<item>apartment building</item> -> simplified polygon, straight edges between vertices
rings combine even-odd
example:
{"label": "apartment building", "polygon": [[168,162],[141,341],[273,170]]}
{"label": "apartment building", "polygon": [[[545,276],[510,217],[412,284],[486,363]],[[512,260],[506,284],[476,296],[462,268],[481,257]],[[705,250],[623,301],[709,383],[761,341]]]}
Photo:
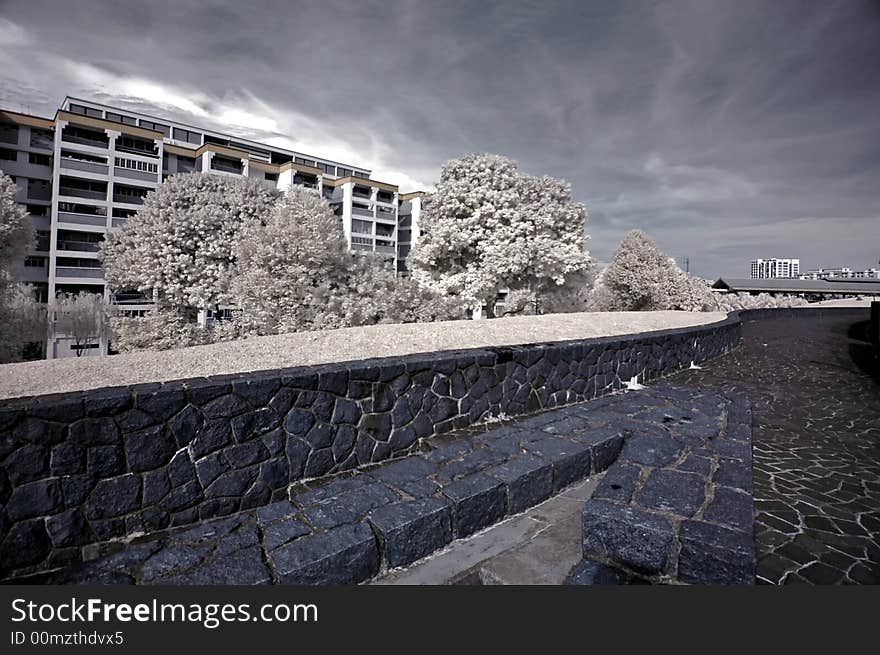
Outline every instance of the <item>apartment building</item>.
{"label": "apartment building", "polygon": [[[33,283],[43,301],[60,293],[86,291],[102,294],[109,303],[122,306],[133,315],[144,312],[149,306],[139,294],[108,288],[98,258],[99,247],[107,234],[122,227],[144,202],[144,197],[171,174],[198,171],[254,178],[282,191],[296,184],[316,190],[327,200],[341,221],[351,249],[380,253],[394,259],[395,269],[406,274],[405,259],[418,232],[418,219],[423,193],[400,195],[397,186],[372,179],[370,169],[255,142],[211,130],[67,96],[52,119],[0,110],[0,170],[16,179],[19,190],[16,200],[26,206],[37,237],[35,247],[12,273],[16,279]],[[46,346],[47,358],[72,356],[77,349],[69,335],[49,333]],[[106,353],[108,344],[104,343],[81,355]]]}
{"label": "apartment building", "polygon": [[788,259],[772,258],[770,259],[755,259],[751,261],[750,268],[750,279],[791,278],[799,277],[800,259]]}
{"label": "apartment building", "polygon": [[800,279],[809,279],[814,280],[834,278],[835,279],[880,279],[880,269],[872,268],[861,270],[854,270],[848,267],[824,268],[819,268],[808,270],[805,274],[800,275]]}

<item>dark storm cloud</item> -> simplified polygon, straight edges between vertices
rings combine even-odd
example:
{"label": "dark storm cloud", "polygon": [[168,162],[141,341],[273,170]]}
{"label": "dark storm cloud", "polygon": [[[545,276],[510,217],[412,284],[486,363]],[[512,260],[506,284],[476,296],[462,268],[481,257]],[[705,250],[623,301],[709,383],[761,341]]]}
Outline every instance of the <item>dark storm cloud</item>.
{"label": "dark storm cloud", "polygon": [[605,262],[625,231],[638,226],[654,236],[671,256],[690,258],[691,270],[706,275],[745,275],[750,257],[800,256],[803,266],[876,266],[880,251],[880,14],[875,3],[854,1],[694,2],[400,2],[363,0],[307,2],[158,2],[6,0],[0,4],[0,105],[51,115],[65,94],[88,97],[179,118],[374,168],[376,178],[397,181],[407,190],[434,184],[442,161],[472,151],[498,152],[517,159],[525,172],[565,178],[590,211],[591,252]]}

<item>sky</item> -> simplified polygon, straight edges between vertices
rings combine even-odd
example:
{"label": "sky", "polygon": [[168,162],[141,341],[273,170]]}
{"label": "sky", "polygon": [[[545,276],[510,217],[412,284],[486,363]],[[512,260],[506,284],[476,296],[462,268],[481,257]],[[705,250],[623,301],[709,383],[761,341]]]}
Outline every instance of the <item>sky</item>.
{"label": "sky", "polygon": [[372,169],[374,179],[400,184],[401,192],[432,189],[444,161],[473,152],[491,152],[515,158],[523,172],[566,179],[576,200],[588,206],[588,248],[596,261],[607,262],[626,230],[641,228],[666,252],[699,276],[747,277],[751,258],[796,257],[805,269],[821,266],[880,267],[880,4],[877,0],[703,0],[662,2],[618,0],[518,1],[399,0],[243,1],[0,0],[0,107],[51,117],[66,94],[182,121]]}

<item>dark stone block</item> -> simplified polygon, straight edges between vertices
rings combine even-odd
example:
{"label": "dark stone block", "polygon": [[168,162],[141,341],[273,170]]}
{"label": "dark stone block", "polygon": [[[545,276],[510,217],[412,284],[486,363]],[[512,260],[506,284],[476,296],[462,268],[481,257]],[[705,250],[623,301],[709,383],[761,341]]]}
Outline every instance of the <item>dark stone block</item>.
{"label": "dark stone block", "polygon": [[289,482],[288,464],[286,458],[278,458],[261,463],[259,477],[269,489],[274,490],[283,489]]}
{"label": "dark stone block", "polygon": [[681,581],[697,584],[747,585],[754,584],[756,567],[755,546],[751,537],[741,532],[696,521],[683,521],[679,531],[679,539],[681,546],[678,561],[678,576]]}
{"label": "dark stone block", "polygon": [[171,485],[166,470],[158,470],[144,474],[143,487],[143,503],[148,506],[152,505],[163,499],[171,489]]}
{"label": "dark stone block", "polygon": [[285,438],[281,429],[277,429],[265,434],[261,438],[263,443],[272,458],[283,453]]}
{"label": "dark stone block", "polygon": [[294,405],[298,398],[299,392],[288,387],[281,387],[274,395],[267,405],[281,416],[285,416]]}
{"label": "dark stone block", "polygon": [[92,537],[90,528],[80,509],[73,509],[47,519],[46,525],[53,544],[55,548],[71,546],[79,546],[89,543]]}
{"label": "dark stone block", "polygon": [[361,415],[361,411],[355,402],[346,398],[337,398],[335,402],[332,418],[332,423],[337,424],[341,424],[356,425],[360,419]]}
{"label": "dark stone block", "polygon": [[232,381],[232,389],[234,393],[242,397],[253,407],[263,407],[269,404],[271,400],[278,391],[281,384],[280,377],[267,375],[258,377],[253,376]]}
{"label": "dark stone block", "polygon": [[134,406],[138,409],[152,415],[161,421],[165,421],[170,417],[174,415],[182,409],[186,403],[186,395],[184,389],[180,388],[176,389],[162,388],[157,391],[143,393],[135,392],[134,397]]}
{"label": "dark stone block", "polygon": [[194,458],[198,459],[223,447],[233,442],[231,427],[229,421],[225,419],[208,420],[192,441],[189,447]]}
{"label": "dark stone block", "polygon": [[735,459],[723,458],[718,458],[718,468],[713,476],[713,480],[716,484],[736,488],[751,494],[752,490],[752,468],[750,463],[745,463]]}
{"label": "dark stone block", "polygon": [[227,448],[222,451],[228,463],[234,468],[242,468],[249,465],[263,461],[269,457],[268,452],[260,441],[252,441]]}
{"label": "dark stone block", "polygon": [[357,436],[357,432],[352,426],[346,425],[338,426],[335,437],[333,438],[332,449],[334,459],[337,463],[345,460],[351,455],[355,445]]}
{"label": "dark stone block", "polygon": [[200,411],[195,407],[191,405],[187,405],[176,415],[172,419],[168,421],[168,427],[175,438],[179,447],[183,447],[189,444],[201,429],[204,423],[204,419]]}
{"label": "dark stone block", "polygon": [[11,519],[15,521],[50,514],[62,508],[62,491],[60,482],[58,478],[51,478],[25,484],[15,488],[6,507],[6,511]]}
{"label": "dark stone block", "polygon": [[53,448],[51,454],[51,473],[56,476],[77,474],[86,472],[86,449],[74,443],[62,443]]}
{"label": "dark stone block", "polygon": [[619,463],[608,469],[593,494],[593,498],[609,500],[618,500],[626,503],[630,502],[640,475],[640,468],[623,463]]}
{"label": "dark stone block", "polygon": [[50,471],[50,451],[46,445],[25,444],[8,456],[4,463],[4,467],[12,483],[17,485],[48,476]]}
{"label": "dark stone block", "polygon": [[301,437],[305,436],[315,423],[315,419],[311,412],[305,409],[297,408],[290,411],[286,416],[283,425],[285,431],[291,435]]}
{"label": "dark stone block", "polygon": [[371,510],[400,500],[400,495],[384,485],[376,482],[359,483],[351,490],[309,506],[303,510],[303,514],[310,524],[318,528],[327,529],[345,524],[354,523],[361,519]]}
{"label": "dark stone block", "polygon": [[91,476],[83,475],[67,476],[61,478],[62,491],[65,505],[68,508],[82,505],[91,491],[95,484],[95,480]]}
{"label": "dark stone block", "polygon": [[249,411],[250,407],[247,402],[235,394],[229,393],[210,400],[201,407],[203,413],[208,419],[215,418],[231,417]]}
{"label": "dark stone block", "polygon": [[131,408],[133,403],[132,395],[128,388],[122,389],[113,389],[90,391],[84,397],[84,408],[86,416],[91,417],[104,417],[117,415]]}
{"label": "dark stone block", "polygon": [[731,528],[752,534],[754,529],[754,503],[752,498],[749,494],[732,489],[716,486],[714,490],[714,498],[704,514],[704,520],[715,523],[719,523]]}
{"label": "dark stone block", "polygon": [[366,524],[355,524],[340,527],[324,533],[303,537],[269,553],[269,559],[280,583],[309,585],[354,584],[372,577],[379,571],[379,555],[373,531]]}
{"label": "dark stone block", "polygon": [[591,468],[591,452],[590,447],[560,438],[554,437],[546,437],[538,440],[525,443],[523,448],[553,463],[554,476],[554,492],[588,476]]}
{"label": "dark stone block", "polygon": [[106,478],[121,474],[125,472],[125,462],[122,450],[119,446],[99,446],[88,449],[88,470],[89,474],[96,478]]}
{"label": "dark stone block", "polygon": [[392,427],[392,422],[390,414],[386,412],[384,413],[378,413],[366,414],[362,416],[359,427],[360,431],[368,435],[377,441],[387,441],[390,435]]}
{"label": "dark stone block", "polygon": [[69,423],[85,416],[82,398],[77,394],[65,393],[42,397],[28,408],[28,414],[37,418],[60,423]]}
{"label": "dark stone block", "polygon": [[373,412],[387,412],[391,410],[396,402],[396,397],[392,388],[386,384],[382,383],[375,383],[373,386],[373,393],[372,397],[373,403]]}
{"label": "dark stone block", "polygon": [[624,440],[622,432],[613,426],[595,428],[581,433],[573,437],[574,441],[590,446],[592,453],[592,471],[596,473],[606,470],[617,460],[623,446]]}
{"label": "dark stone block", "polygon": [[649,575],[657,575],[665,571],[673,541],[673,528],[666,519],[643,511],[601,500],[589,500],[583,508],[583,542],[585,558],[597,557],[617,562],[631,569]]}
{"label": "dark stone block", "polygon": [[452,503],[455,536],[460,538],[468,536],[499,521],[506,514],[506,493],[504,484],[496,479],[482,473],[476,473],[472,475],[444,486],[443,493]]}
{"label": "dark stone block", "polygon": [[378,531],[385,561],[389,567],[400,567],[415,561],[448,544],[452,539],[451,521],[449,508],[444,501],[434,498],[424,498],[419,500],[400,502],[377,509],[370,513],[369,520]]}
{"label": "dark stone block", "polygon": [[117,517],[133,511],[138,508],[141,495],[141,481],[139,476],[132,474],[128,474],[98,481],[89,497],[86,506],[86,516],[90,519],[101,519]]}
{"label": "dark stone block", "polygon": [[177,450],[177,442],[164,426],[156,426],[151,428],[131,433],[127,433],[124,440],[126,459],[130,470],[137,472],[151,470],[167,464]]}
{"label": "dark stone block", "polygon": [[70,426],[70,439],[75,443],[85,446],[108,445],[116,445],[119,441],[119,431],[112,418],[95,418],[93,419],[84,419],[77,421]]}
{"label": "dark stone block", "polygon": [[409,400],[406,396],[401,396],[398,400],[392,411],[392,422],[395,427],[399,427],[407,424],[413,419],[414,414],[410,405]]}
{"label": "dark stone block", "polygon": [[412,426],[415,431],[418,438],[424,438],[435,434],[434,425],[430,418],[424,412],[419,412],[412,424]]}
{"label": "dark stone block", "polygon": [[667,466],[677,459],[681,454],[684,447],[669,437],[633,436],[626,440],[620,455],[621,459],[637,464],[658,467]]}
{"label": "dark stone block", "polygon": [[[160,503],[160,509],[167,512],[172,513],[184,511],[192,508],[204,497],[202,491],[197,482],[193,481],[180,487],[173,489]],[[192,520],[187,514],[187,520]],[[180,524],[173,521],[172,524]],[[180,517],[176,518],[179,522]]]}
{"label": "dark stone block", "polygon": [[38,563],[42,561],[49,555],[52,545],[46,530],[44,519],[34,519],[17,523],[12,526],[0,545],[0,570],[7,571],[17,568]]}
{"label": "dark stone block", "polygon": [[489,468],[504,461],[508,457],[504,453],[486,448],[482,448],[466,454],[460,459],[448,461],[442,464],[438,470],[438,479],[445,482],[464,477]]}
{"label": "dark stone block", "polygon": [[622,585],[626,583],[627,579],[626,573],[621,570],[603,563],[588,559],[582,559],[572,570],[567,577],[564,584],[569,585]]}
{"label": "dark stone block", "polygon": [[173,456],[172,460],[168,467],[168,476],[172,487],[178,487],[188,483],[196,479],[196,473],[194,465],[190,458],[189,454],[186,450],[182,450]]}
{"label": "dark stone block", "polygon": [[320,423],[313,426],[305,436],[306,442],[314,449],[319,449],[326,448],[332,445],[335,434],[335,426],[324,423]]}
{"label": "dark stone block", "polygon": [[692,517],[704,502],[706,481],[703,477],[693,473],[682,472],[674,470],[657,469],[651,472],[638,496],[638,502],[641,506],[667,512],[671,512],[686,518]]}
{"label": "dark stone block", "polygon": [[258,470],[255,466],[247,469],[241,469],[230,471],[220,475],[215,481],[205,489],[205,498],[228,497],[239,497],[245,493],[251,486],[256,479],[258,474]]}
{"label": "dark stone block", "polygon": [[236,417],[231,420],[231,424],[235,440],[241,443],[249,440],[268,431],[279,427],[280,421],[280,417],[275,411],[270,408],[262,408]]}
{"label": "dark stone block", "polygon": [[117,418],[117,423],[120,429],[124,432],[130,432],[140,430],[157,424],[159,421],[152,415],[135,408],[127,411]]}
{"label": "dark stone block", "polygon": [[345,396],[347,389],[349,376],[348,371],[344,370],[334,370],[324,371],[319,374],[317,389],[321,391],[325,391],[338,396]]}
{"label": "dark stone block", "polygon": [[290,481],[298,480],[302,478],[308,456],[311,448],[305,442],[300,439],[289,437],[286,443],[285,450],[289,466]]}
{"label": "dark stone block", "polygon": [[323,392],[318,394],[313,403],[311,408],[314,416],[317,422],[330,423],[333,414],[335,401],[334,396]]}
{"label": "dark stone block", "polygon": [[407,449],[417,441],[418,437],[414,428],[414,427],[409,426],[402,428],[394,429],[392,432],[389,443],[392,451],[399,452]]}
{"label": "dark stone block", "polygon": [[425,478],[437,471],[437,466],[418,456],[411,456],[381,465],[368,473],[371,477],[393,486],[398,486],[403,483]]}
{"label": "dark stone block", "polygon": [[262,539],[264,547],[268,551],[274,550],[288,543],[311,533],[311,529],[306,525],[292,516],[289,516],[264,527],[262,531],[263,535]]}
{"label": "dark stone block", "polygon": [[198,479],[203,488],[207,488],[217,477],[231,468],[229,464],[221,457],[220,453],[212,453],[196,461],[195,465]]}
{"label": "dark stone block", "polygon": [[437,398],[436,404],[429,410],[429,416],[434,423],[439,423],[458,414],[458,401],[454,399],[446,397]]}
{"label": "dark stone block", "polygon": [[550,496],[553,490],[553,472],[552,465],[545,460],[529,455],[523,455],[486,470],[486,473],[504,482],[507,494],[507,513],[513,515],[536,505]]}

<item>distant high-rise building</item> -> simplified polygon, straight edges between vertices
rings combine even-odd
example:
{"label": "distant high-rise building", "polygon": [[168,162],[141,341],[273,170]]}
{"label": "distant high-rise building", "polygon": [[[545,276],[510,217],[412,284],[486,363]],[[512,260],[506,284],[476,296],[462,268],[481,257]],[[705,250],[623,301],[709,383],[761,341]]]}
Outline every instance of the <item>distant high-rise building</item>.
{"label": "distant high-rise building", "polygon": [[756,259],[751,261],[750,272],[750,278],[755,279],[780,278],[791,278],[798,277],[799,273],[799,259],[788,259],[773,258],[769,259]]}

